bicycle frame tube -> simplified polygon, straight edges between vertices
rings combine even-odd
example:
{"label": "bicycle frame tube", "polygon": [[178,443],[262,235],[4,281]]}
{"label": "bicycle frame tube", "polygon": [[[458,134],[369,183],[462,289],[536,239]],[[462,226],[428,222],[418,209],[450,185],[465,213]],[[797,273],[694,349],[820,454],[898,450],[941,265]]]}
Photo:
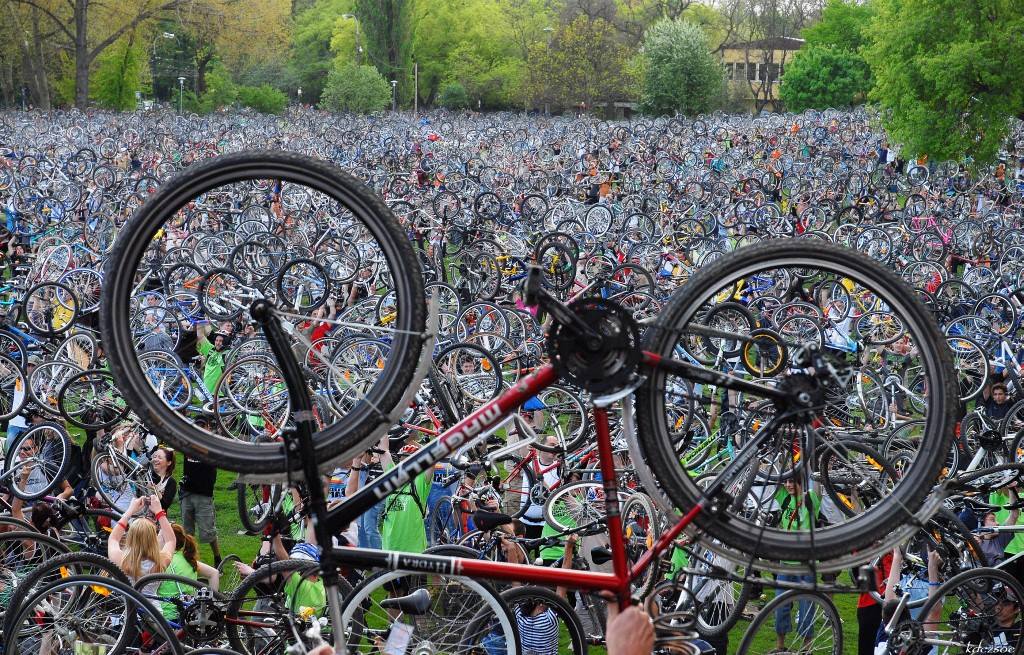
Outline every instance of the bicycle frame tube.
{"label": "bicycle frame tube", "polygon": [[[616,593],[622,606],[630,604],[629,585],[653,563],[656,557],[669,548],[674,540],[705,508],[704,501],[695,505],[631,568],[627,564],[618,499],[618,489],[606,408],[596,407],[594,413],[605,500],[607,524],[611,542],[613,573],[590,572],[432,555],[394,552],[357,548],[337,548],[331,550],[331,559],[339,564],[446,575],[455,575],[541,584],[552,584],[588,590],[608,590]],[[331,534],[339,532],[368,509],[465,444],[502,424],[505,418],[530,398],[557,381],[558,375],[553,366],[547,364],[483,406],[324,516],[323,527]],[[660,366],[722,386],[739,388],[771,396],[780,394],[755,384],[648,353],[644,353],[644,363],[652,368]]]}

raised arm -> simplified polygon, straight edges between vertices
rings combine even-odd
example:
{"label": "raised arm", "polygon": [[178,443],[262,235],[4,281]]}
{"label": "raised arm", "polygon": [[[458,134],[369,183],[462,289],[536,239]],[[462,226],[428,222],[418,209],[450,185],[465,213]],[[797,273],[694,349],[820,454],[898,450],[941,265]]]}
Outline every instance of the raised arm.
{"label": "raised arm", "polygon": [[167,517],[167,513],[162,507],[159,496],[153,495],[149,497],[149,506],[157,521],[161,538],[163,541],[161,548],[161,553],[162,563],[164,567],[169,565],[176,549],[176,540],[171,523]]}
{"label": "raised arm", "polygon": [[903,554],[900,546],[895,546],[892,552],[893,557],[889,574],[886,584],[884,599],[886,601],[896,600],[896,589],[900,581],[903,562]]}
{"label": "raised arm", "polygon": [[[114,526],[108,538],[108,558],[119,567],[122,563],[124,554],[121,547],[121,541],[128,529],[130,519],[145,505],[145,498],[133,498],[127,509]],[[174,536],[172,530],[170,543],[173,550],[175,543]]]}

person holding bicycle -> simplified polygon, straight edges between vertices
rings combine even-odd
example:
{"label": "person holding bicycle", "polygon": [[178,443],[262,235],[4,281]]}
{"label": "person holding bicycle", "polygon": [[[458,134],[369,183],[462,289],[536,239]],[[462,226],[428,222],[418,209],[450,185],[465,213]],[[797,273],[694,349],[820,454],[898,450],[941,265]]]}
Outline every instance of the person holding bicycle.
{"label": "person holding bicycle", "polygon": [[[212,325],[207,324],[198,325],[196,330],[197,344],[197,352],[204,358],[203,380],[208,391],[213,394],[225,368],[224,351],[226,346],[227,336],[221,332],[212,332]],[[214,338],[210,340],[211,331]]]}
{"label": "person holding bicycle", "polygon": [[[175,533],[156,495],[132,499],[127,509],[112,529],[108,539],[108,558],[118,566],[133,581],[150,574],[164,571],[170,564],[176,549]],[[141,513],[146,508],[153,514],[155,521],[135,515]]]}

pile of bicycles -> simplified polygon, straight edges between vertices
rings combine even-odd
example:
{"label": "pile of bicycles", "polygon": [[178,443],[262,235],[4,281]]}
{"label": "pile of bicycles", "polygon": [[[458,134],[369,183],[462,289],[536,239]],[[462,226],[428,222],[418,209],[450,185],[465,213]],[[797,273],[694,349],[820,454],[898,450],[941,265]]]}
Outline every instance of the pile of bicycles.
{"label": "pile of bicycles", "polygon": [[[340,652],[575,652],[604,642],[608,602],[642,605],[654,619],[659,652],[693,653],[748,621],[738,652],[845,652],[835,593],[865,593],[894,606],[880,633],[891,652],[1020,650],[1023,589],[1006,561],[993,568],[982,542],[1013,527],[969,518],[1018,510],[1015,489],[1024,468],[1024,407],[1020,347],[1024,198],[1012,174],[945,163],[878,161],[879,132],[866,112],[610,122],[461,114],[349,117],[297,110],[280,119],[247,114],[206,117],[61,113],[0,115],[0,198],[5,206],[4,264],[11,273],[0,285],[0,420],[10,422],[0,483],[7,509],[0,519],[4,654],[77,651],[292,653],[330,642]],[[110,533],[134,497],[161,494],[151,454],[157,441],[234,473],[240,522],[262,546],[256,563],[227,558],[204,580],[158,572],[132,578],[105,556]],[[355,546],[350,525],[439,474],[445,493],[422,510],[425,550],[407,553]],[[333,479],[372,461],[385,464],[348,494]],[[765,585],[788,591],[744,617]],[[997,379],[1012,402],[989,400]],[[876,583],[896,547],[884,592]],[[1019,125],[1006,152],[1024,141]]]}

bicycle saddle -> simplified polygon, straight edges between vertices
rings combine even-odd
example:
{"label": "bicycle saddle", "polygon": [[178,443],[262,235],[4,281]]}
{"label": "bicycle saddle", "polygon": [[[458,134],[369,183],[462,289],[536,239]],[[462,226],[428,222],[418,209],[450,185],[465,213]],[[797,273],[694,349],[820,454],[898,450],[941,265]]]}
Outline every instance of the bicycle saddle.
{"label": "bicycle saddle", "polygon": [[593,547],[590,553],[592,562],[596,565],[602,565],[612,560],[612,552],[609,548],[603,547]]}
{"label": "bicycle saddle", "polygon": [[384,609],[396,609],[405,614],[418,615],[425,615],[431,603],[431,599],[428,590],[421,588],[406,596],[381,600],[379,605]]}
{"label": "bicycle saddle", "polygon": [[511,523],[514,521],[513,517],[507,514],[482,510],[476,510],[472,516],[474,524],[478,529],[485,532],[493,530],[499,526]]}

